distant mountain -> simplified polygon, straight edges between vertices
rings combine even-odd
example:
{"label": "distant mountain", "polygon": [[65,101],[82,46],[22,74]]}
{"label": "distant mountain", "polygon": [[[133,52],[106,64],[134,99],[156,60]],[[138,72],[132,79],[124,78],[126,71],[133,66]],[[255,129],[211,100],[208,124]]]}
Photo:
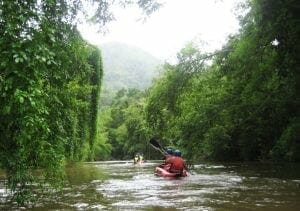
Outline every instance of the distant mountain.
{"label": "distant mountain", "polygon": [[123,88],[131,88],[144,89],[150,86],[151,82],[154,77],[158,75],[157,67],[163,63],[163,62],[155,57],[149,53],[137,47],[128,45],[127,44],[112,42],[114,43],[107,43],[100,46],[102,52],[104,71],[104,75],[103,79],[104,85],[104,89],[107,89],[116,91]]}

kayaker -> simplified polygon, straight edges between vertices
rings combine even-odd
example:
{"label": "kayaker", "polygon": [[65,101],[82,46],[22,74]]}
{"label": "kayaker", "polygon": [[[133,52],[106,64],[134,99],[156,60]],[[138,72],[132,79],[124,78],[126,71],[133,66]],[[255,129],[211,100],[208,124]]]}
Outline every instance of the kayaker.
{"label": "kayaker", "polygon": [[181,154],[180,150],[175,150],[174,152],[174,156],[170,160],[171,164],[169,169],[169,173],[170,172],[178,174],[182,174],[184,169],[186,168],[185,163],[185,161],[181,158]]}
{"label": "kayaker", "polygon": [[143,162],[143,155],[142,155],[139,153],[137,153],[134,158],[133,160],[134,164],[136,164],[142,162]]}

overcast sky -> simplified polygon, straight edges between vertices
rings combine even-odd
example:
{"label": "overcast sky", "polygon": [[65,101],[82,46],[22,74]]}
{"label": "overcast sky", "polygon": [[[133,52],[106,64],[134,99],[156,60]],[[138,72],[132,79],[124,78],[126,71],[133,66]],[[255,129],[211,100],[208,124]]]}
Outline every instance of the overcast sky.
{"label": "overcast sky", "polygon": [[204,41],[209,44],[209,49],[215,49],[219,48],[226,42],[226,38],[229,34],[237,32],[239,25],[234,13],[234,8],[240,0],[164,0],[164,6],[157,11],[144,23],[137,19],[141,17],[140,12],[136,7],[127,8],[126,10],[116,9],[115,14],[117,20],[108,24],[108,31],[105,35],[97,33],[95,28],[85,25],[80,26],[80,30],[84,38],[90,42],[97,45],[107,42],[122,42],[139,47],[149,52],[160,59],[167,60],[175,56],[178,51],[188,42],[196,38]]}

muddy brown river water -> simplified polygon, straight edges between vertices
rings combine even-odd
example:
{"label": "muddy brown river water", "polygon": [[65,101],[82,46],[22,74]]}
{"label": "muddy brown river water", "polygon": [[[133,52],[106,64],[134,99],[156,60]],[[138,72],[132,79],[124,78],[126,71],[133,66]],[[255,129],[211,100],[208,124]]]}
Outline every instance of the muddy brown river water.
{"label": "muddy brown river water", "polygon": [[[133,165],[131,161],[107,161],[105,162],[95,162],[76,165],[67,168],[67,183],[61,191],[45,193],[46,195],[41,195],[37,194],[35,207],[20,208],[28,210],[154,210],[158,211],[185,210],[277,210],[300,210],[300,164],[295,164],[282,165],[254,163],[204,163],[196,165],[193,171],[188,177],[177,179],[168,179],[159,177],[154,175],[154,169],[161,161],[148,161],[141,165]],[[0,210],[20,210],[16,206],[8,201],[9,194],[4,185],[5,179],[0,180]]]}

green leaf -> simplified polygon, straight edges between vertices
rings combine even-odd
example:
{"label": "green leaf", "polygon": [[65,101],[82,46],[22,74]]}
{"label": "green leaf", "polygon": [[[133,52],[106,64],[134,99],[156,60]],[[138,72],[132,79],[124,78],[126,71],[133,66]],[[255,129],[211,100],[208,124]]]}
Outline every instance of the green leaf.
{"label": "green leaf", "polygon": [[24,101],[24,99],[21,95],[19,98],[19,102],[22,104]]}

